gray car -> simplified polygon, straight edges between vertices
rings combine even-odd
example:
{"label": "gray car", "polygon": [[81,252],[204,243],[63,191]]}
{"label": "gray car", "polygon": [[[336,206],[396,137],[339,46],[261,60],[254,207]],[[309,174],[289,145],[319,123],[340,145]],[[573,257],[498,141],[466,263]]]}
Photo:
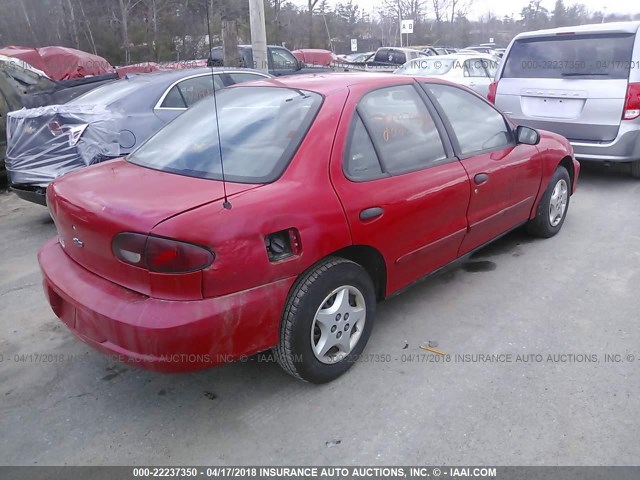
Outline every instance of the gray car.
{"label": "gray car", "polygon": [[258,71],[246,69],[200,68],[136,75],[97,88],[63,105],[53,105],[32,109],[23,109],[9,114],[7,121],[8,138],[6,163],[11,189],[23,199],[42,204],[46,203],[46,186],[57,177],[76,169],[113,158],[127,155],[161,128],[203,97],[209,96],[216,89],[237,83],[267,78],[271,75]]}
{"label": "gray car", "polygon": [[621,22],[558,28],[518,34],[509,46],[489,92],[489,98],[517,123],[558,133],[568,138],[573,146],[576,158],[583,161],[612,162],[630,162],[633,176],[640,179],[640,37],[638,33],[640,22]]}

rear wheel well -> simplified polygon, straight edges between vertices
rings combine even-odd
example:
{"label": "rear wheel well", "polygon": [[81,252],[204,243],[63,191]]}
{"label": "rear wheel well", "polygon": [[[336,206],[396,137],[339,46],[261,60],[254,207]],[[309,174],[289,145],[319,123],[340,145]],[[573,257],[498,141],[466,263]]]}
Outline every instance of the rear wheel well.
{"label": "rear wheel well", "polygon": [[377,299],[380,300],[384,299],[386,295],[386,288],[387,274],[386,265],[383,257],[379,251],[371,246],[363,245],[353,245],[332,253],[331,255],[341,257],[357,263],[365,269],[374,283]]}
{"label": "rear wheel well", "polygon": [[562,166],[568,171],[571,182],[571,185],[573,189],[575,174],[574,167],[572,158],[568,156],[566,157],[565,157],[560,161],[559,166]]}

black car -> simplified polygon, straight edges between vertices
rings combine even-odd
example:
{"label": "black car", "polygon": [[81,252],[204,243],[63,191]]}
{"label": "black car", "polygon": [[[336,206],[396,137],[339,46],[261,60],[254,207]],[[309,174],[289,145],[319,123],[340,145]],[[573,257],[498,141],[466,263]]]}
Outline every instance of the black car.
{"label": "black car", "polygon": [[[328,67],[315,66],[311,67],[304,66],[289,50],[284,47],[273,45],[268,45],[267,50],[268,71],[271,75],[278,76],[299,74],[314,73],[334,70]],[[263,66],[257,65],[253,57],[252,45],[238,45],[238,52],[241,64],[236,66],[247,68],[264,69]],[[211,50],[208,62],[208,66],[224,66],[223,61],[223,47],[215,47]]]}

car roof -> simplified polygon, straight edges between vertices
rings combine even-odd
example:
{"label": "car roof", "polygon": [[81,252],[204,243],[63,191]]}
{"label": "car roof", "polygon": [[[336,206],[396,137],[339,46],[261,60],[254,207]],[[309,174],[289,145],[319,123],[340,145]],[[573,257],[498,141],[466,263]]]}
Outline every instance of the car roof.
{"label": "car roof", "polygon": [[438,60],[452,60],[461,59],[468,60],[472,56],[478,58],[490,60],[495,60],[495,56],[487,54],[480,52],[473,53],[469,52],[464,52],[462,53],[453,53],[444,55],[440,55],[432,57],[423,58],[415,59],[410,60],[408,63],[419,61]]}
{"label": "car roof", "polygon": [[197,68],[188,68],[137,74],[129,74],[122,80],[130,82],[151,84],[155,85],[165,83],[169,84],[186,77],[194,76],[213,72],[214,74],[218,74],[228,72],[245,72],[260,73],[265,75],[269,75],[268,73],[246,68],[214,67],[199,67]]}
{"label": "car roof", "polygon": [[521,33],[516,36],[515,39],[543,36],[551,36],[559,34],[580,33],[636,33],[640,26],[640,21],[630,21],[628,22],[623,22],[601,23],[576,26],[554,28]]}
{"label": "car roof", "polygon": [[[312,91],[326,96],[349,87],[364,84],[369,84],[373,88],[397,84],[406,84],[409,79],[413,79],[412,75],[395,75],[388,73],[358,72],[329,72],[325,73],[305,74],[279,77],[265,80],[260,80],[249,83],[237,84],[228,88],[242,88],[263,86],[280,87]],[[448,83],[448,82],[433,79],[435,83]]]}
{"label": "car roof", "polygon": [[381,47],[377,50],[389,49],[387,50],[394,50],[404,52],[416,52],[420,53],[420,50],[414,49],[415,48],[399,47]]}

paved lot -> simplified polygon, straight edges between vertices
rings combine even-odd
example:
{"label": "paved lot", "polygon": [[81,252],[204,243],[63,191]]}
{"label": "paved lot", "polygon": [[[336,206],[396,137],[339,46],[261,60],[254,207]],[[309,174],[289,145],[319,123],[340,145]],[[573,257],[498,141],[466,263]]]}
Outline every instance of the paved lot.
{"label": "paved lot", "polygon": [[[35,251],[55,230],[44,208],[24,203],[9,193],[0,193],[0,433],[0,464],[313,464],[570,464],[637,464],[640,452],[637,434],[640,428],[640,181],[610,171],[586,171],[561,235],[549,240],[533,240],[516,231],[481,252],[465,267],[441,274],[380,305],[378,321],[365,353],[383,355],[390,362],[361,362],[336,382],[323,386],[304,385],[283,373],[276,365],[257,359],[195,374],[161,375],[124,367],[89,349],[66,330],[50,311],[41,290]],[[419,354],[421,342],[430,342],[451,355],[449,363],[414,363],[406,361],[407,354]],[[462,363],[455,354],[501,354],[511,354],[512,361]],[[517,361],[517,355],[543,355],[542,361]],[[604,362],[606,353],[622,355],[620,363]],[[46,363],[48,354],[62,354],[66,361]],[[558,357],[554,364],[547,355],[574,354],[582,357]]]}

